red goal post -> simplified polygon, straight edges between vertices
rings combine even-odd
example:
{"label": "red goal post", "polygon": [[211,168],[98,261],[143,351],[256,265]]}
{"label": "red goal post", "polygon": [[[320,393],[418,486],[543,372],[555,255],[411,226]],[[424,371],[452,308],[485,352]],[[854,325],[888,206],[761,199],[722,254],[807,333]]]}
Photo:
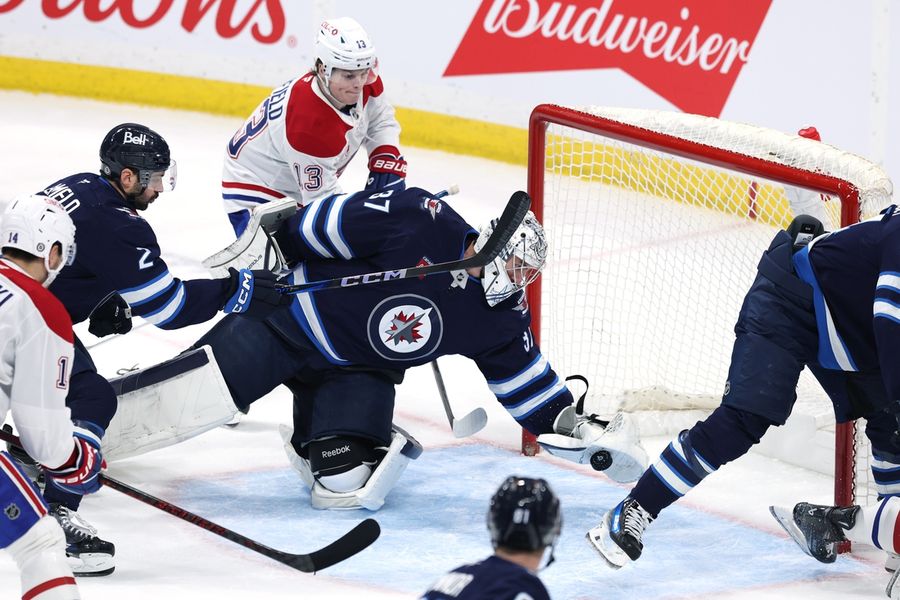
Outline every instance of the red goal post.
{"label": "red goal post", "polygon": [[[580,110],[547,104],[534,108],[529,122],[528,187],[535,214],[547,229],[550,252],[545,273],[527,290],[535,337],[560,377],[587,370],[592,387],[601,387],[599,411],[611,411],[610,397],[624,404],[632,399],[653,396],[654,411],[665,416],[695,404],[707,412],[721,397],[739,304],[755,273],[756,262],[776,230],[785,227],[792,217],[791,194],[820,194],[827,229],[844,226],[874,214],[891,202],[890,181],[878,165],[824,143],[753,126],[673,112],[595,107]],[[853,503],[856,473],[855,425],[851,423],[834,428],[835,500],[839,505]],[[602,390],[607,381],[634,370],[639,379],[645,370],[657,370],[665,382],[639,381],[637,390]],[[530,455],[538,451],[534,436],[523,430],[522,451]],[[626,278],[658,267],[664,267],[630,289]],[[661,333],[664,324],[693,322],[681,332]],[[665,286],[665,294],[639,306],[657,285]],[[669,346],[673,355],[671,373],[663,371],[671,358],[653,354]],[[659,323],[643,331],[657,310],[679,311],[658,315]],[[714,315],[725,319],[712,329],[702,330]],[[600,355],[618,342],[627,352]],[[688,380],[682,391],[677,380],[685,374]],[[684,357],[697,363],[676,363]],[[597,372],[591,361],[604,364]],[[715,297],[723,289],[730,297]]]}

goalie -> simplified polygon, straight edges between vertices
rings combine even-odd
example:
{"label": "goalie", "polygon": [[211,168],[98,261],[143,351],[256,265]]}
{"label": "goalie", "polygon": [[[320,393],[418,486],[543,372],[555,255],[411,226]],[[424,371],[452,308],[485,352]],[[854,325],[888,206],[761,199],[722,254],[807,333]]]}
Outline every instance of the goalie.
{"label": "goalie", "polygon": [[[642,472],[647,460],[633,427],[622,415],[608,423],[577,412],[571,394],[533,340],[523,289],[540,274],[547,256],[547,245],[542,227],[530,212],[497,258],[483,268],[299,294],[290,308],[276,311],[264,323],[226,317],[194,345],[211,347],[237,408],[247,411],[252,403],[283,383],[294,392],[294,429],[284,432],[286,451],[309,489],[314,508],[379,508],[411,458],[421,451],[415,440],[392,425],[395,389],[407,368],[425,364],[445,354],[462,354],[475,362],[499,402],[520,425],[536,435],[547,450],[584,465],[597,455],[603,459],[594,463],[616,481],[630,482]],[[363,283],[360,274],[378,270],[396,273],[400,266],[454,261],[474,255],[492,235],[493,224],[476,231],[445,203],[424,189],[410,189],[333,196],[310,204],[282,223],[272,235],[291,270],[292,284],[339,277]]]}

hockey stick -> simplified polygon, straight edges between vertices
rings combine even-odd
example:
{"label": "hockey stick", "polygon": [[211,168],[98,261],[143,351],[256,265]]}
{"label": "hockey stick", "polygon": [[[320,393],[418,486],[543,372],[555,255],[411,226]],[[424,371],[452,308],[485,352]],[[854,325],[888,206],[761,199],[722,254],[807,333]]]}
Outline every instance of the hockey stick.
{"label": "hockey stick", "polygon": [[[160,499],[103,474],[99,474],[102,484],[170,514],[281,563],[303,572],[312,573],[334,565],[358,553],[376,541],[380,534],[380,526],[376,520],[367,518],[341,537],[327,546],[308,554],[293,554],[273,549],[166,501]],[[0,439],[21,448],[19,437],[0,429]]]}
{"label": "hockey stick", "polygon": [[358,285],[407,279],[437,273],[456,271],[463,271],[468,268],[484,266],[498,256],[521,223],[530,207],[531,200],[527,193],[520,191],[513,193],[498,221],[493,232],[479,252],[468,258],[429,265],[411,267],[390,271],[375,272],[345,277],[289,285],[275,284],[276,289],[285,294],[292,294],[316,291],[327,289],[352,287]]}
{"label": "hockey stick", "polygon": [[483,429],[487,422],[487,415],[484,409],[479,407],[459,419],[455,418],[452,409],[450,405],[443,378],[436,359],[429,364],[431,364],[434,376],[447,418],[455,437],[459,438],[468,437]]}

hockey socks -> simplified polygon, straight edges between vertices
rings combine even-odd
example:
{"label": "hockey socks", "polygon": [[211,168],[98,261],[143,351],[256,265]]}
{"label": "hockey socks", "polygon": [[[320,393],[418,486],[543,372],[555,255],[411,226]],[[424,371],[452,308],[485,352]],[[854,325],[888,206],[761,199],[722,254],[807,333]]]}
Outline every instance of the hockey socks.
{"label": "hockey socks", "polygon": [[630,494],[650,515],[657,516],[661,510],[673,503],[702,481],[709,474],[716,469],[691,446],[689,439],[689,431],[685,430],[667,446],[658,459],[642,476]]}

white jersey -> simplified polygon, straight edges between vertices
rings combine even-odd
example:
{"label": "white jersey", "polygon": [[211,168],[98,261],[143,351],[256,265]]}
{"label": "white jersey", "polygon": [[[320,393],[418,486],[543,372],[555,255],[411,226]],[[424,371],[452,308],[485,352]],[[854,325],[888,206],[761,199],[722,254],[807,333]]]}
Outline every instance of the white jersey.
{"label": "white jersey", "polygon": [[39,283],[10,261],[0,258],[0,423],[10,411],[24,448],[33,459],[48,467],[58,467],[69,459],[74,449],[73,426],[65,401],[68,390],[73,358],[73,334],[71,320],[62,303]]}
{"label": "white jersey", "polygon": [[364,146],[368,154],[380,146],[399,147],[400,127],[396,120],[393,107],[384,98],[381,78],[365,86],[357,103],[343,111],[335,108],[322,93],[314,73],[310,72],[275,89],[261,104],[228,144],[223,169],[222,194],[226,212],[238,236],[242,232],[249,218],[249,211],[258,204],[288,197],[295,199],[300,205],[341,192],[338,177],[360,148]]}

